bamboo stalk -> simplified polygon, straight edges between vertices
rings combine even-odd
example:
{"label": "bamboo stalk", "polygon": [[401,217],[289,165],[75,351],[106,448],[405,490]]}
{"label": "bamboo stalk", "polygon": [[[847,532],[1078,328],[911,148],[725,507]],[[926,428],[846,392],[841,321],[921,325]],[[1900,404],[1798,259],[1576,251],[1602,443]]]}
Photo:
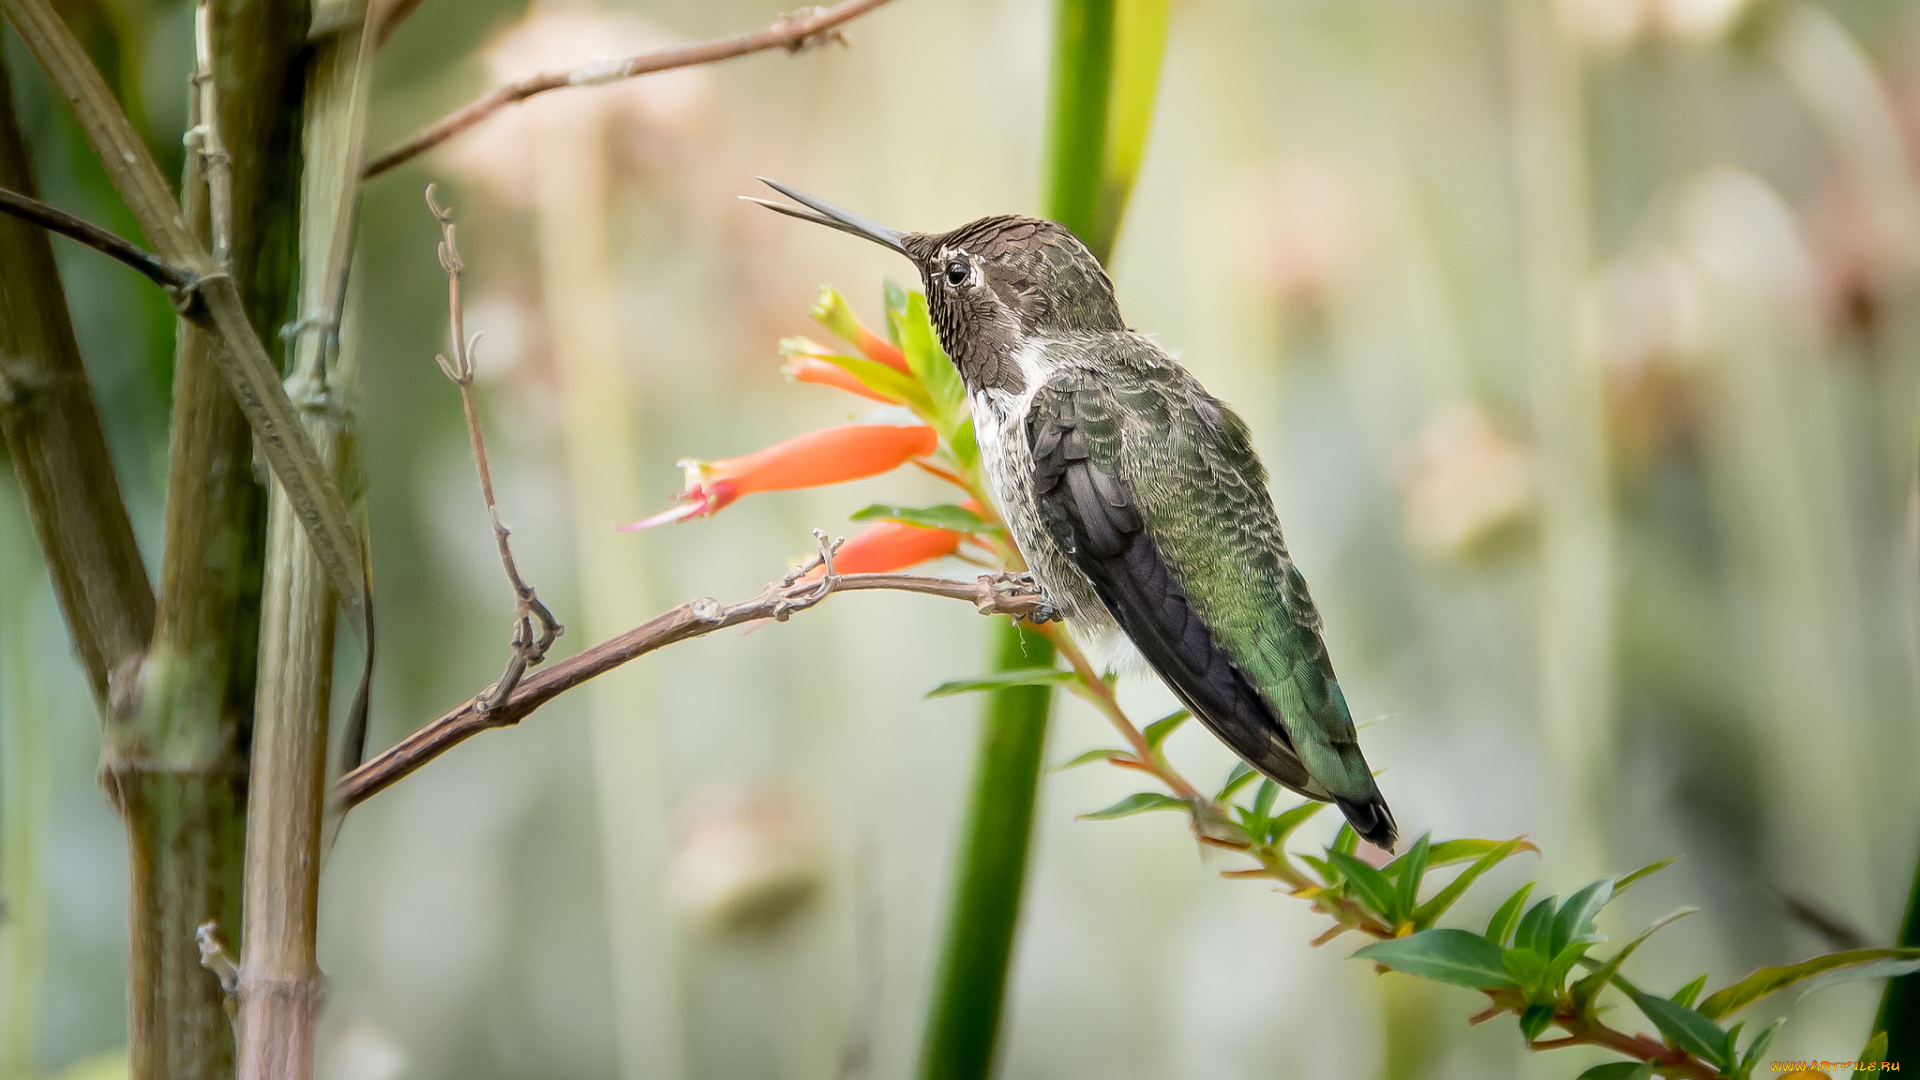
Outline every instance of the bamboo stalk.
{"label": "bamboo stalk", "polygon": [[[215,360],[216,341],[191,322],[182,321],[177,341],[163,567],[157,631],[142,676],[142,695],[130,716],[112,725],[103,751],[102,780],[126,824],[130,866],[129,1053],[133,1080],[226,1077],[233,1071],[234,1045],[222,987],[200,964],[195,929],[210,920],[230,931],[239,926],[246,767],[238,741],[252,710],[265,510],[253,472],[254,436]],[[304,19],[292,19],[296,4],[216,0],[211,20],[220,127],[232,161],[232,282],[244,283],[246,305],[258,325],[275,325],[288,302],[284,250],[293,233],[292,202]],[[204,236],[210,218],[198,155],[189,155],[181,233]]]}
{"label": "bamboo stalk", "polygon": [[[283,388],[258,326],[276,327],[283,309],[260,310],[261,283],[237,260],[232,274],[215,261],[190,225],[194,216],[176,201],[147,148],[70,31],[46,0],[0,0],[1,9],[70,104],[103,168],[163,261],[190,272],[193,284],[172,294],[183,318],[218,336],[225,347],[206,351],[249,422],[262,456],[294,501],[301,521],[349,607],[359,608],[364,596],[360,548],[343,499],[321,464]],[[249,156],[278,155],[291,160],[287,141],[267,147],[245,145],[245,134],[223,122],[214,147],[230,151],[235,178]],[[254,96],[243,66],[215,64],[213,76],[220,100]],[[235,4],[213,8],[216,22],[230,15],[252,17],[269,10]],[[237,231],[256,231],[263,222],[243,220],[237,198],[233,214],[221,214]],[[276,38],[282,33],[263,23],[260,31]],[[218,160],[224,191],[227,157]],[[263,42],[260,54],[278,52],[277,46]]]}
{"label": "bamboo stalk", "polygon": [[[48,236],[39,228],[8,216],[0,220],[0,301],[0,434],[11,457],[78,659],[102,715],[106,714],[110,680],[115,670],[145,652],[154,630],[155,602],[120,489],[75,337]],[[0,57],[0,186],[32,196],[37,191],[25,144],[15,117],[4,59]]]}
{"label": "bamboo stalk", "polygon": [[[285,490],[275,484],[270,499],[258,682],[249,789],[242,947],[237,977],[239,1080],[308,1080],[313,1074],[316,1024],[325,986],[316,953],[319,875],[326,790],[326,758],[336,635],[336,594]],[[332,28],[315,43],[307,81],[300,225],[299,319],[287,389],[324,464],[337,482],[355,453],[351,407],[357,364],[353,348],[336,349],[357,189],[366,96],[366,37],[359,11],[327,21]]]}

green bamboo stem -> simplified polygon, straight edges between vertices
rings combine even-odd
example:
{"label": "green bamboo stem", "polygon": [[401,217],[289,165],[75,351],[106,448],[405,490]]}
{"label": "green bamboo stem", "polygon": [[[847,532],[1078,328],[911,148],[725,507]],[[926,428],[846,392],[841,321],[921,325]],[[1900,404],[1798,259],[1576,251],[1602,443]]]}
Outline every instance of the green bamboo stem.
{"label": "green bamboo stem", "polygon": [[[1909,974],[1889,980],[1884,992],[1874,1029],[1889,1036],[1885,1061],[1920,1064],[1920,974]],[[1915,874],[1900,932],[1896,945],[1906,947],[1920,947],[1920,860],[1916,860]]]}
{"label": "green bamboo stem", "polygon": [[[308,1080],[313,1074],[316,1026],[324,985],[316,954],[319,874],[326,789],[326,757],[336,634],[336,593],[284,489],[275,484],[270,499],[257,695],[247,811],[244,923],[238,978],[239,1080]],[[287,389],[326,468],[338,483],[355,454],[351,405],[357,367],[353,348],[334,350],[359,174],[366,85],[361,11],[333,17],[314,45],[305,111],[300,232],[299,326]]]}
{"label": "green bamboo stem", "polygon": [[[991,695],[983,719],[973,788],[966,813],[947,931],[936,977],[937,991],[921,1050],[920,1080],[977,1080],[991,1074],[1030,847],[1033,819],[1051,701],[1050,686],[1008,688]],[[1055,657],[1051,641],[1011,621],[994,629],[995,671],[1050,664]]]}
{"label": "green bamboo stem", "polygon": [[[1009,688],[990,695],[984,711],[980,748],[955,871],[952,900],[919,1061],[920,1080],[984,1080],[993,1070],[1027,863],[1051,697],[1049,686]],[[1043,185],[1044,214],[1074,230],[1103,262],[1111,255],[1123,209],[1143,152],[1166,29],[1165,4],[1131,2],[1125,20],[1116,20],[1115,0],[1060,0],[1056,7],[1056,34]],[[990,645],[996,670],[1051,664],[1056,653],[1050,640],[1015,623],[995,628]],[[1115,36],[1122,26],[1148,40],[1128,53],[1125,86],[1114,86]],[[1118,133],[1111,130],[1114,115],[1122,120]]]}
{"label": "green bamboo stem", "polygon": [[[226,1077],[233,1071],[234,1041],[220,986],[201,966],[194,933],[200,924],[213,920],[230,936],[240,925],[246,761],[237,748],[254,700],[265,507],[253,474],[254,436],[215,359],[216,339],[184,320],[178,333],[159,623],[143,675],[143,695],[127,717],[112,724],[103,751],[102,780],[126,824],[130,866],[129,1055],[132,1080]],[[305,4],[219,0],[212,11],[213,55],[223,142],[231,155],[231,263],[253,326],[276,328],[289,307],[290,265],[285,256],[292,239]],[[204,238],[210,217],[197,155],[189,154],[182,210],[188,233]]]}
{"label": "green bamboo stem", "polygon": [[[68,306],[46,232],[7,216],[0,220],[0,279],[0,434],[11,458],[80,664],[102,715],[106,712],[110,679],[115,670],[145,652],[154,630],[155,600],[123,501],[68,312]],[[34,197],[37,190],[26,146],[15,117],[4,59],[0,57],[0,186]]]}

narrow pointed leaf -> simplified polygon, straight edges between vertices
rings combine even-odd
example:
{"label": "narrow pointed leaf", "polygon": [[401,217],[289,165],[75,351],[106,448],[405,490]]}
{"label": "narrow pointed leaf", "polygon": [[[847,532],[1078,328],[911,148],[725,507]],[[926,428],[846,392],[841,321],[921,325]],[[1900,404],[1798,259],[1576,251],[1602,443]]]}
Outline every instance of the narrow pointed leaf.
{"label": "narrow pointed leaf", "polygon": [[1513,981],[1502,965],[1502,950],[1490,941],[1468,931],[1453,929],[1428,929],[1404,937],[1377,943],[1358,950],[1353,956],[1405,973],[1429,980],[1477,989],[1513,985]]}
{"label": "narrow pointed leaf", "polygon": [[1668,867],[1679,861],[1679,857],[1675,856],[1656,861],[1618,878],[1614,885],[1613,894],[1617,897],[1639,881]]}
{"label": "narrow pointed leaf", "polygon": [[1149,747],[1157,749],[1175,730],[1191,717],[1191,711],[1183,709],[1148,725],[1144,731],[1143,735]]}
{"label": "narrow pointed leaf", "polygon": [[1059,772],[1096,761],[1112,761],[1118,759],[1132,760],[1132,755],[1121,749],[1098,748],[1084,752],[1051,768],[1049,772]]}
{"label": "narrow pointed leaf", "polygon": [[1075,672],[1061,669],[1035,667],[994,673],[970,679],[950,681],[942,684],[927,693],[924,698],[930,699],[984,691],[994,691],[1020,686],[1048,686],[1065,684],[1076,679]]}
{"label": "narrow pointed leaf", "polygon": [[[1740,1070],[1749,1071],[1756,1066],[1779,1030],[1786,1023],[1787,1017],[1778,1017],[1758,1032],[1750,1042],[1740,1061]],[[1875,1060],[1863,1054],[1859,1060]]]}
{"label": "narrow pointed leaf", "polygon": [[1333,843],[1328,850],[1350,855],[1357,849],[1358,843],[1357,834],[1349,823],[1343,823]]}
{"label": "narrow pointed leaf", "polygon": [[1490,920],[1488,929],[1485,936],[1496,944],[1504,946],[1522,910],[1534,887],[1534,883],[1528,882],[1515,891],[1496,911]]}
{"label": "narrow pointed leaf", "polygon": [[1614,979],[1620,968],[1643,943],[1662,928],[1700,909],[1687,907],[1677,910],[1657,920],[1646,930],[1626,944],[1598,968],[1575,984],[1573,994],[1576,1005],[1584,1010],[1607,984]]}
{"label": "narrow pointed leaf", "polygon": [[[1479,856],[1478,860],[1459,874],[1428,901],[1415,909],[1413,917],[1416,923],[1422,926],[1431,925],[1455,903],[1478,878],[1516,852],[1524,841],[1518,837],[1494,846]],[[1491,926],[1488,935],[1493,936]]]}
{"label": "narrow pointed leaf", "polygon": [[1156,810],[1170,810],[1187,811],[1191,808],[1186,801],[1161,793],[1141,792],[1129,796],[1102,810],[1078,815],[1081,820],[1108,820]]}
{"label": "narrow pointed leaf", "polygon": [[1253,807],[1253,813],[1261,818],[1268,817],[1278,794],[1279,788],[1272,780],[1263,778],[1255,796]]}
{"label": "narrow pointed leaf", "polygon": [[1244,762],[1237,762],[1214,800],[1224,804],[1243,787],[1257,776],[1254,770]]}
{"label": "narrow pointed leaf", "polygon": [[923,527],[966,533],[986,530],[989,526],[977,514],[960,506],[947,504],[920,508],[895,506],[876,503],[868,506],[850,515],[850,520],[859,521],[885,520]]}
{"label": "narrow pointed leaf", "polygon": [[1510,852],[1538,850],[1523,837],[1518,837],[1508,841],[1497,841],[1489,839],[1468,838],[1445,841],[1432,845],[1428,858],[1429,868],[1437,868],[1480,858],[1490,851],[1506,847]]}
{"label": "narrow pointed leaf", "polygon": [[1691,1008],[1704,988],[1708,976],[1703,974],[1674,993],[1669,1000],[1686,1007]]}
{"label": "narrow pointed leaf", "polygon": [[[1770,994],[1816,976],[1846,975],[1852,978],[1890,977],[1920,970],[1920,948],[1867,948],[1824,954],[1796,964],[1760,968],[1744,978],[1717,991],[1700,1003],[1698,1009],[1705,1016],[1716,1018],[1731,1014]],[[1873,970],[1860,972],[1861,966],[1872,966]]]}
{"label": "narrow pointed leaf", "polygon": [[1385,872],[1394,883],[1398,892],[1398,910],[1410,917],[1418,905],[1418,893],[1427,869],[1430,846],[1430,834],[1422,834],[1406,854],[1394,860],[1385,868]]}
{"label": "narrow pointed leaf", "polygon": [[1700,1013],[1686,1006],[1665,998],[1647,994],[1636,994],[1634,998],[1636,1005],[1672,1044],[1710,1062],[1723,1070],[1731,1064],[1726,1048],[1726,1032]]}
{"label": "narrow pointed leaf", "polygon": [[1572,894],[1555,915],[1549,945],[1544,955],[1556,956],[1567,947],[1593,933],[1593,920],[1613,895],[1613,879],[1609,878],[1591,883]]}
{"label": "narrow pointed leaf", "polygon": [[1289,809],[1277,817],[1269,819],[1267,838],[1270,843],[1281,844],[1297,829],[1329,805],[1315,801],[1308,801]]}
{"label": "narrow pointed leaf", "polygon": [[1398,894],[1393,885],[1381,871],[1346,853],[1329,850],[1328,859],[1352,886],[1355,895],[1392,924],[1397,924],[1401,919]]}
{"label": "narrow pointed leaf", "polygon": [[1544,953],[1550,941],[1551,926],[1558,897],[1550,896],[1534,904],[1521,919],[1514,936],[1514,947],[1529,948]]}

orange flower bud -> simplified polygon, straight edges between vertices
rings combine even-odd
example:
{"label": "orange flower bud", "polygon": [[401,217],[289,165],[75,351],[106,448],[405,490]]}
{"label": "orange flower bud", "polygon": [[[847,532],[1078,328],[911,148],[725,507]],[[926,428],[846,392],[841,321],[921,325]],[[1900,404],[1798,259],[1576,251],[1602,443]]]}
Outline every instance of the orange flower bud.
{"label": "orange flower bud", "polygon": [[782,370],[790,377],[798,381],[833,387],[876,401],[889,404],[899,404],[896,400],[870,388],[842,367],[832,362],[805,355],[793,355]]}
{"label": "orange flower bud", "polygon": [[713,514],[744,495],[757,492],[822,486],[877,475],[891,470],[914,458],[932,454],[938,446],[937,434],[925,425],[872,425],[854,424],[812,432],[787,440],[750,455],[711,462],[689,459],[679,463],[686,470],[687,486],[680,495],[681,505],[618,529],[622,531],[637,531],[663,524]]}
{"label": "orange flower bud", "polygon": [[857,327],[857,332],[851,342],[868,358],[887,365],[905,374],[912,374],[902,350],[885,339],[873,333],[862,324]]}

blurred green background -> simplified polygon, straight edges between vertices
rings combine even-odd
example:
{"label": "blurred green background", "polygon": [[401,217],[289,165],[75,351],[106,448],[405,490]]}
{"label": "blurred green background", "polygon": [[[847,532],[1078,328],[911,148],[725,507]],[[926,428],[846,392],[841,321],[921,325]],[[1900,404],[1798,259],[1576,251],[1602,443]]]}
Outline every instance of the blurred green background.
{"label": "blurred green background", "polygon": [[[1686,859],[1615,906],[1624,929],[1685,903],[1706,908],[1640,957],[1644,983],[1731,976],[1828,947],[1787,904],[1811,904],[1880,943],[1893,938],[1920,841],[1915,692],[1914,404],[1920,363],[1920,5],[1906,0],[1194,0],[1177,5],[1151,147],[1112,266],[1124,310],[1249,419],[1367,747],[1406,835],[1534,836],[1548,889],[1682,852]],[[445,287],[420,189],[431,179],[458,209],[495,475],[522,567],[569,627],[564,653],[689,596],[747,597],[867,502],[941,501],[935,481],[913,475],[747,500],[714,519],[617,539],[605,527],[666,505],[681,456],[727,457],[850,416],[852,398],[783,380],[775,347],[830,281],[878,324],[881,278],[910,272],[886,252],[737,203],[764,173],[906,229],[1036,209],[1051,7],[1040,2],[899,0],[849,28],[850,44],[557,95],[514,110],[366,189],[353,317],[382,632],[371,738],[381,747],[496,677],[510,614],[453,393],[431,360],[445,333]],[[780,624],[681,645],[458,750],[349,816],[323,879],[324,1077],[891,1077],[912,1067],[978,718],[971,700],[920,701],[925,689],[984,668],[980,621],[961,604],[863,594]],[[1572,1077],[1582,1059],[1526,1056],[1508,1023],[1466,1027],[1477,998],[1350,963],[1303,906],[1217,875],[1174,816],[1074,822],[1140,785],[1122,771],[1084,767],[1046,779],[1002,1057],[1007,1077]],[[125,890],[122,835],[94,779],[99,733],[11,479],[0,482],[1,1077],[112,1073],[124,1035]],[[568,6],[428,0],[381,54],[370,141],[381,148],[503,78],[765,24],[772,5],[721,0]],[[82,344],[150,567],[158,553],[173,319],[163,296],[123,268],[63,243],[58,249]],[[72,0],[60,6],[176,173],[193,9],[181,1]],[[48,200],[134,233],[58,99],[10,35],[6,55]],[[1774,1045],[1773,1057],[1851,1059],[1864,1040],[1879,986],[1858,983],[1808,1000]],[[1111,741],[1094,712],[1063,696],[1049,759]],[[1170,752],[1196,780],[1227,775],[1231,756],[1191,724]],[[1142,720],[1174,707],[1159,684],[1132,679],[1121,693]]]}

